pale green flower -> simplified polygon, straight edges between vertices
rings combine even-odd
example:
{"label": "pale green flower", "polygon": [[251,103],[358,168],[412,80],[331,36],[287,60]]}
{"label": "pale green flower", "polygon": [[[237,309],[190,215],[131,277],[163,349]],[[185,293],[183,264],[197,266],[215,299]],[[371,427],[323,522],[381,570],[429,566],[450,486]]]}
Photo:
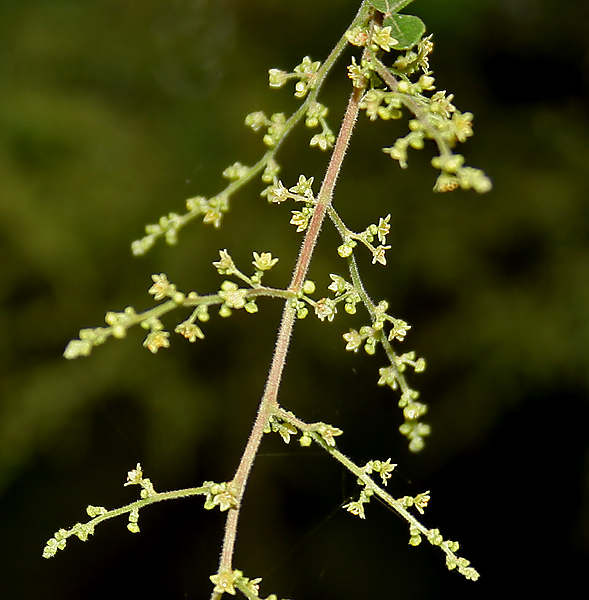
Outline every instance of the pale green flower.
{"label": "pale green flower", "polygon": [[175,332],[183,336],[191,342],[195,342],[197,338],[204,339],[204,334],[200,328],[196,324],[186,321],[176,326]]}
{"label": "pale green flower", "polygon": [[338,436],[343,434],[343,430],[328,424],[322,423],[318,423],[316,429],[317,433],[321,436],[328,446],[335,447],[335,441],[334,437]]}
{"label": "pale green flower", "polygon": [[361,66],[356,63],[355,57],[352,57],[352,63],[347,68],[348,72],[348,76],[352,81],[354,87],[359,88],[363,88],[366,83],[366,74],[365,70]]}
{"label": "pale green flower", "polygon": [[310,146],[313,147],[317,146],[324,151],[328,148],[332,147],[335,141],[335,137],[331,131],[325,131],[319,134],[314,135],[310,141]]}
{"label": "pale green flower", "polygon": [[215,584],[214,591],[221,594],[226,592],[232,595],[236,595],[236,591],[234,585],[236,577],[233,571],[229,570],[224,570],[214,575],[210,576],[210,580]]}
{"label": "pale green flower", "polygon": [[414,499],[414,505],[420,514],[424,514],[424,510],[427,506],[430,499],[430,492],[429,490],[425,492],[417,495]]}
{"label": "pale green flower", "polygon": [[390,340],[396,339],[399,341],[403,341],[409,329],[412,327],[404,321],[399,319],[396,319],[394,325],[394,326],[390,332],[388,338]]}
{"label": "pale green flower", "polygon": [[265,252],[260,255],[256,252],[253,252],[254,261],[251,262],[256,268],[262,271],[269,270],[274,267],[279,260],[278,258],[273,258],[271,253]]}
{"label": "pale green flower", "polygon": [[363,503],[359,501],[353,501],[343,506],[347,511],[354,515],[358,516],[362,519],[365,519],[365,513]]}
{"label": "pale green flower", "polygon": [[373,42],[382,49],[387,52],[390,51],[391,47],[398,44],[398,40],[392,37],[391,34],[392,27],[389,26],[382,28],[376,24],[372,39]]}
{"label": "pale green flower", "polygon": [[289,192],[283,184],[279,179],[275,184],[266,189],[262,194],[267,196],[268,202],[279,204],[287,200],[291,197]]}
{"label": "pale green flower", "polygon": [[235,162],[234,164],[226,168],[222,173],[224,177],[230,180],[235,181],[240,179],[245,176],[249,173],[250,169],[249,167],[245,166],[238,162]]}
{"label": "pale green flower", "polygon": [[295,194],[303,196],[304,198],[311,199],[313,198],[312,186],[314,181],[314,177],[307,178],[303,175],[300,175],[298,181],[296,185],[291,187],[289,191]]}
{"label": "pale green flower", "polygon": [[303,231],[307,228],[312,212],[308,209],[304,209],[301,211],[292,211],[292,216],[289,224],[295,225],[297,228],[297,232]]}
{"label": "pale green flower", "polygon": [[169,332],[161,330],[156,331],[151,331],[147,336],[144,342],[143,341],[143,346],[150,350],[152,353],[156,354],[159,348],[165,348],[169,347],[170,343],[168,339],[169,335]]}
{"label": "pale green flower", "polygon": [[168,281],[166,274],[163,273],[159,274],[153,274],[151,277],[154,283],[147,292],[154,295],[154,299],[157,301],[161,300],[166,297],[171,293],[175,292],[175,286]]}
{"label": "pale green flower", "polygon": [[236,269],[233,261],[226,249],[222,250],[219,250],[220,260],[212,263],[216,268],[219,274],[224,275],[231,274],[235,273]]}
{"label": "pale green flower", "polygon": [[274,68],[269,70],[269,87],[274,88],[279,88],[283,86],[288,81],[289,77],[287,73],[278,69]]}
{"label": "pale green flower", "polygon": [[65,349],[63,354],[65,358],[69,360],[77,358],[80,356],[88,356],[91,352],[93,345],[89,340],[82,340],[76,339],[70,341],[67,345]]}
{"label": "pale green flower", "polygon": [[350,44],[357,46],[365,46],[367,42],[369,37],[367,29],[358,26],[348,30],[345,34],[346,38]]}
{"label": "pale green flower", "polygon": [[379,223],[377,227],[377,234],[380,244],[384,244],[386,240],[386,236],[390,233],[390,222],[391,216],[389,213],[383,220],[382,216],[379,220]]}
{"label": "pale green flower", "polygon": [[137,463],[136,468],[128,472],[127,477],[127,481],[124,485],[126,486],[131,485],[140,485],[143,479],[143,472],[140,463]]}
{"label": "pale green flower", "polygon": [[264,112],[260,111],[256,111],[247,115],[245,121],[246,126],[251,127],[255,131],[257,131],[268,124],[268,119]]}
{"label": "pale green flower", "polygon": [[343,334],[343,339],[347,342],[345,350],[357,352],[361,346],[364,338],[355,330],[351,329],[349,333]]}
{"label": "pale green flower", "polygon": [[383,265],[386,265],[386,259],[385,252],[392,247],[388,245],[386,246],[379,245],[378,247],[374,249],[373,253],[373,257],[372,264],[374,264],[377,262]]}

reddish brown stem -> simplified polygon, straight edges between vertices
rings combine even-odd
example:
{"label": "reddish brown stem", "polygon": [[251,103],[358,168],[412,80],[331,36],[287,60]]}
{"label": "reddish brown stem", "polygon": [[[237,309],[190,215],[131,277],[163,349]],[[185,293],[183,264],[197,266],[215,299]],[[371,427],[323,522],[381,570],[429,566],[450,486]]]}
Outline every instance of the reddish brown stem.
{"label": "reddish brown stem", "polygon": [[[355,88],[350,98],[322,185],[317,197],[317,201],[299,253],[288,290],[293,293],[293,297],[285,302],[282,318],[277,337],[276,344],[264,392],[259,405],[258,412],[245,449],[234,477],[231,483],[231,488],[236,500],[236,506],[228,510],[223,546],[218,571],[231,571],[240,508],[247,481],[272,410],[278,406],[278,394],[289,348],[291,336],[296,316],[296,297],[301,292],[327,210],[331,203],[335,187],[359,111],[359,103],[362,90]],[[212,600],[218,599],[220,594],[213,592]]]}

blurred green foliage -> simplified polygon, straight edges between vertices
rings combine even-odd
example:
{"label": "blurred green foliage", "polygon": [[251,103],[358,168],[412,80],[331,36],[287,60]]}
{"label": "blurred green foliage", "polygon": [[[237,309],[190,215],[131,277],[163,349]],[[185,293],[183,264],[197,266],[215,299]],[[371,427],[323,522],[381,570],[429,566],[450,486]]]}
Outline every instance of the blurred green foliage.
{"label": "blurred green foliage", "polygon": [[[79,520],[87,503],[115,506],[131,499],[121,483],[139,459],[158,490],[230,477],[241,453],[265,378],[280,312],[269,300],[257,315],[210,319],[205,340],[193,346],[176,336],[171,349],[153,356],[141,346],[141,332],[97,349],[88,360],[63,361],[62,350],[81,327],[100,325],[106,311],[149,307],[150,273],[166,272],[181,290],[214,291],[221,282],[211,264],[223,247],[245,266],[254,251],[270,251],[282,260],[272,273],[276,285],[286,285],[301,236],[288,224],[289,210],[267,206],[255,186],[233,201],[233,209],[220,231],[196,225],[182,233],[178,248],[158,247],[143,259],[132,259],[128,246],[161,214],[182,209],[186,197],[218,191],[223,168],[237,160],[251,164],[263,149],[259,140],[241,124],[252,110],[292,110],[296,100],[266,87],[269,67],[289,69],[306,54],[321,60],[358,8],[353,0],[286,3],[227,0],[137,0],[0,2],[0,327],[4,340],[0,347],[0,571],[6,598],[99,598],[116,584],[120,598],[140,596],[128,572],[144,573],[151,592],[171,598],[202,597],[220,545],[220,525],[194,501],[153,508],[153,521],[133,537],[118,523],[52,561],[41,560],[43,544],[56,528]],[[409,457],[396,431],[400,419],[392,396],[377,387],[379,360],[345,353],[341,333],[363,322],[341,316],[329,325],[308,319],[298,325],[281,401],[306,420],[325,420],[343,428],[342,448],[359,461],[391,456],[418,488],[432,489],[432,520],[454,539],[465,540],[482,578],[479,584],[460,583],[424,551],[406,548],[404,527],[382,510],[360,523],[335,510],[356,487],[325,459],[269,439],[267,453],[259,459],[246,503],[236,565],[252,577],[264,576],[262,587],[301,599],[362,597],[368,573],[385,573],[393,590],[417,599],[435,598],[442,588],[458,597],[488,597],[516,575],[512,562],[518,562],[517,584],[531,596],[534,578],[546,562],[536,526],[556,540],[551,559],[564,569],[584,562],[589,550],[589,490],[587,436],[589,377],[589,6],[582,0],[568,2],[565,9],[547,0],[419,0],[411,6],[436,36],[432,63],[439,87],[455,93],[457,107],[475,113],[475,138],[463,148],[468,162],[482,167],[494,178],[495,190],[485,197],[464,193],[432,195],[435,173],[425,152],[411,154],[407,172],[381,152],[406,125],[360,122],[334,202],[351,226],[363,229],[367,213],[393,216],[388,270],[372,266],[372,296],[389,300],[394,314],[413,325],[407,343],[428,359],[428,371],[415,383],[429,405],[434,434],[423,455]],[[320,179],[327,158],[295,136],[281,154],[285,183],[302,173]],[[329,272],[342,272],[334,234],[326,226],[311,276],[326,287]],[[343,63],[325,99],[335,129],[348,92]],[[550,514],[547,504],[556,493],[567,508],[566,519]],[[226,421],[227,406],[244,413],[241,421]],[[507,549],[503,538],[517,533],[519,548]]]}

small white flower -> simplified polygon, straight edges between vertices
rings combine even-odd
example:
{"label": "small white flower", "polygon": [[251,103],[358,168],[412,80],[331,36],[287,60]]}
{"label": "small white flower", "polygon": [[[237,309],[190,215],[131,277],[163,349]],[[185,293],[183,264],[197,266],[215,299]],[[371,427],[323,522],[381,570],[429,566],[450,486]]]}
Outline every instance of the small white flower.
{"label": "small white flower", "polygon": [[386,240],[386,236],[390,233],[390,222],[391,216],[389,213],[385,219],[381,218],[379,219],[379,223],[377,227],[377,233],[380,244],[384,244]]}
{"label": "small white flower", "polygon": [[326,317],[331,323],[337,311],[335,303],[332,299],[328,298],[322,298],[316,303],[315,308],[315,312],[319,319],[322,321],[324,321]]}
{"label": "small white flower", "polygon": [[387,246],[379,245],[373,252],[373,257],[372,264],[375,264],[377,262],[383,265],[386,265],[386,258],[385,254],[387,250],[391,248],[391,245]]}

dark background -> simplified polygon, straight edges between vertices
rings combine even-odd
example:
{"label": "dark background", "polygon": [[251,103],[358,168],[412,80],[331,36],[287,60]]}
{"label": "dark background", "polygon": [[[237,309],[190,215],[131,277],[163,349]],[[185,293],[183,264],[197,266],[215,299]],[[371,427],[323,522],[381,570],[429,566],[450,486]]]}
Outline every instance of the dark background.
{"label": "dark background", "polygon": [[[237,196],[221,230],[196,224],[183,231],[176,249],[160,244],[148,256],[135,260],[128,249],[146,225],[171,210],[183,211],[185,197],[215,194],[222,186],[221,170],[237,160],[251,165],[264,151],[260,138],[243,126],[244,115],[255,110],[291,111],[297,106],[289,91],[267,89],[268,68],[291,69],[306,54],[322,60],[358,10],[356,1],[116,0],[0,1],[0,506],[0,580],[4,599],[207,598],[220,547],[223,516],[203,510],[200,497],[147,508],[140,515],[141,534],[129,534],[124,518],[103,524],[86,545],[75,539],[50,562],[40,557],[45,542],[57,529],[85,519],[85,505],[119,506],[135,499],[138,490],[121,486],[138,460],[159,491],[230,479],[247,438],[272,352],[281,307],[267,301],[256,316],[238,312],[225,321],[215,316],[203,327],[207,338],[193,345],[174,335],[171,348],[154,356],[144,349],[139,329],[71,363],[61,357],[64,346],[81,328],[100,325],[106,311],[150,307],[150,274],[166,272],[180,289],[213,292],[222,281],[211,264],[225,247],[246,270],[253,251],[270,251],[281,259],[266,283],[286,286],[301,236],[288,223],[291,206],[268,207],[255,183]],[[437,43],[432,61],[439,88],[454,93],[458,108],[475,113],[475,137],[461,148],[469,163],[487,170],[496,185],[490,194],[431,194],[436,174],[429,164],[433,148],[411,153],[407,172],[379,150],[407,131],[405,123],[374,124],[362,117],[334,200],[350,227],[360,230],[383,214],[392,213],[391,249],[386,270],[359,253],[371,295],[389,300],[392,313],[413,325],[403,347],[428,358],[428,370],[410,379],[429,406],[433,434],[421,455],[411,455],[397,429],[401,421],[394,393],[375,386],[384,358],[345,353],[341,333],[363,324],[362,316],[339,315],[332,324],[311,318],[298,324],[280,399],[305,420],[323,420],[345,429],[338,446],[357,462],[390,457],[401,466],[390,484],[393,495],[433,491],[424,522],[463,544],[463,553],[483,575],[477,584],[446,571],[441,553],[427,544],[411,549],[405,522],[374,501],[361,522],[338,507],[358,491],[353,478],[318,450],[284,445],[276,434],[265,439],[245,501],[235,565],[251,577],[263,577],[261,593],[302,600],[367,598],[486,598],[557,591],[561,598],[580,586],[589,555],[588,403],[589,381],[589,122],[589,5],[583,0],[556,3],[546,0],[417,0],[409,9],[423,18]],[[309,132],[294,136],[280,154],[288,186],[302,173],[320,180],[327,156],[306,148]],[[326,225],[311,275],[323,292],[330,272],[344,272],[331,225]],[[348,93],[343,61],[324,95],[334,130]],[[172,329],[183,316],[173,315],[165,323]]]}

